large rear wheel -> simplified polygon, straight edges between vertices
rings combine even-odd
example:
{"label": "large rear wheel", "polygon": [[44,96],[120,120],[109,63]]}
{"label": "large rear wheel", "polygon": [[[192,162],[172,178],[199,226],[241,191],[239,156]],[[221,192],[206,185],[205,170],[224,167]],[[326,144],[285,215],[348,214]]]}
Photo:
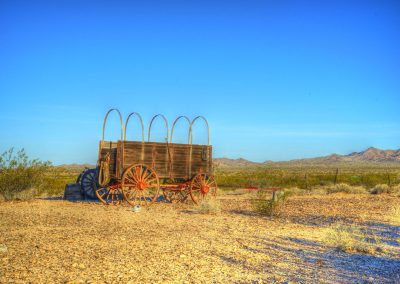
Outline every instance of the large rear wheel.
{"label": "large rear wheel", "polygon": [[142,164],[136,164],[138,165],[133,165],[126,169],[122,177],[122,188],[125,199],[130,205],[134,206],[138,205],[143,206],[149,206],[156,201],[159,196],[160,186],[158,177],[156,173],[153,169]]}

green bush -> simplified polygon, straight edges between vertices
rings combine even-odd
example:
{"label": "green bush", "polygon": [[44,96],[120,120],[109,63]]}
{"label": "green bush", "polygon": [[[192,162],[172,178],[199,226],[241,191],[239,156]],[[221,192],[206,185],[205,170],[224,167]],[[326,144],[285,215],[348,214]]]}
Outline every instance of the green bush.
{"label": "green bush", "polygon": [[30,161],[24,149],[21,150],[15,153],[13,147],[0,156],[0,193],[4,200],[23,199],[28,199],[36,195],[38,191],[43,184],[46,172],[50,166],[50,162],[43,162],[36,159]]}
{"label": "green bush", "polygon": [[253,209],[257,212],[262,215],[273,216],[278,216],[282,214],[286,205],[286,202],[290,194],[289,192],[281,191],[276,192],[276,197],[274,200],[273,198],[269,199],[265,196],[265,192],[261,191],[259,193],[259,198],[252,200],[252,203]]}

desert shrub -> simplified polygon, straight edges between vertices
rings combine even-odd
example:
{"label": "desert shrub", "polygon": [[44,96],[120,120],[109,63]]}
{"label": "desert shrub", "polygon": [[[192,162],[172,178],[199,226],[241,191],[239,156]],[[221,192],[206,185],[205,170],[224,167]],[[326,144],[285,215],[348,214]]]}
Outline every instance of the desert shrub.
{"label": "desert shrub", "polygon": [[353,186],[343,183],[339,183],[341,184],[338,184],[328,187],[327,192],[328,194],[341,192],[346,193],[358,194],[363,193],[367,193],[366,189],[364,187],[360,186]]}
{"label": "desert shrub", "polygon": [[340,251],[351,253],[357,253],[374,254],[378,252],[382,252],[384,249],[381,244],[379,240],[371,233],[367,234],[359,229],[347,225],[339,224],[334,224],[329,227],[325,232],[324,242],[328,245],[333,247]]}
{"label": "desert shrub", "polygon": [[41,186],[42,186],[46,171],[48,170],[50,163],[41,161],[36,159],[32,160],[29,159],[26,153],[23,149],[15,153],[13,147],[0,156],[0,195],[2,195],[4,200],[23,199],[28,199],[34,197]]}
{"label": "desert shrub", "polygon": [[206,199],[202,201],[198,207],[196,209],[197,212],[203,214],[217,214],[221,212],[221,205],[219,201],[214,198],[209,198],[211,199]]}
{"label": "desert shrub", "polygon": [[330,186],[334,184],[336,180],[354,186],[363,186],[367,188],[371,188],[378,184],[389,183],[399,184],[400,180],[399,166],[385,167],[380,166],[374,167],[366,165],[355,165],[348,167],[344,165],[340,167],[338,176],[336,176],[337,167],[313,166],[306,166],[294,167],[289,165],[285,166],[278,166],[268,165],[268,169],[264,166],[256,167],[234,167],[216,168],[216,177],[218,185],[222,187],[252,186],[265,187],[279,187],[286,188],[295,187],[309,189],[318,186]]}
{"label": "desert shrub", "polygon": [[389,193],[391,192],[391,187],[386,184],[379,184],[377,185],[370,190],[371,195],[372,194],[376,194]]}
{"label": "desert shrub", "polygon": [[313,194],[324,195],[328,194],[328,191],[329,187],[325,186],[317,186],[312,188],[312,192]]}
{"label": "desert shrub", "polygon": [[278,216],[282,214],[286,205],[286,202],[291,193],[283,191],[279,191],[278,190],[275,201],[273,198],[269,199],[265,196],[266,194],[265,192],[261,191],[258,194],[258,198],[252,200],[252,206],[254,210],[260,214],[270,216]]}

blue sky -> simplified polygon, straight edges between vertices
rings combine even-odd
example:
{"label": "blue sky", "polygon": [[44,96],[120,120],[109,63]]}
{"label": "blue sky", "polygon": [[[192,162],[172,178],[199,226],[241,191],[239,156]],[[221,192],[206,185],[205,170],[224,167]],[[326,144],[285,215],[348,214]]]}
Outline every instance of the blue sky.
{"label": "blue sky", "polygon": [[[26,149],[31,156],[59,163],[95,163],[104,115],[110,107],[118,107],[125,118],[131,110],[141,113],[147,126],[153,114],[164,113],[171,123],[179,115],[206,115],[211,125],[211,139],[216,157],[246,158],[254,161],[295,159],[336,153],[344,154],[370,147],[400,149],[400,1],[143,1],[1,1],[0,6],[0,152],[12,147]],[[114,140],[118,138],[118,119],[112,115],[105,136]],[[204,126],[199,123],[195,128],[194,143],[206,143]],[[132,119],[127,138],[136,139],[140,137],[138,123]],[[183,122],[176,127],[176,142],[185,142],[186,130]],[[155,141],[161,141],[164,133],[162,122],[158,120],[153,130]]]}

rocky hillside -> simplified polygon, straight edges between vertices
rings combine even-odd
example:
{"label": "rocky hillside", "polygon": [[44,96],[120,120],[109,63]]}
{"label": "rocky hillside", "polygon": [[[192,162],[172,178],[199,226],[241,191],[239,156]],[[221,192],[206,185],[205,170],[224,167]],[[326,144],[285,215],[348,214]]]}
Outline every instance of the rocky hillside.
{"label": "rocky hillside", "polygon": [[295,160],[289,162],[304,163],[320,163],[324,164],[341,163],[356,163],[360,162],[365,163],[400,163],[400,150],[383,150],[372,147],[360,152],[354,152],[350,154],[346,155],[342,155],[334,154],[328,156],[306,159]]}
{"label": "rocky hillside", "polygon": [[282,166],[290,166],[313,165],[327,165],[325,166],[341,164],[382,164],[396,164],[400,165],[400,149],[396,150],[383,150],[371,147],[361,152],[354,152],[347,155],[332,154],[327,156],[312,158],[278,162],[267,161],[262,163],[253,162],[242,158],[238,159],[218,158],[214,159],[214,163],[217,167],[224,168],[256,167],[279,165]]}

